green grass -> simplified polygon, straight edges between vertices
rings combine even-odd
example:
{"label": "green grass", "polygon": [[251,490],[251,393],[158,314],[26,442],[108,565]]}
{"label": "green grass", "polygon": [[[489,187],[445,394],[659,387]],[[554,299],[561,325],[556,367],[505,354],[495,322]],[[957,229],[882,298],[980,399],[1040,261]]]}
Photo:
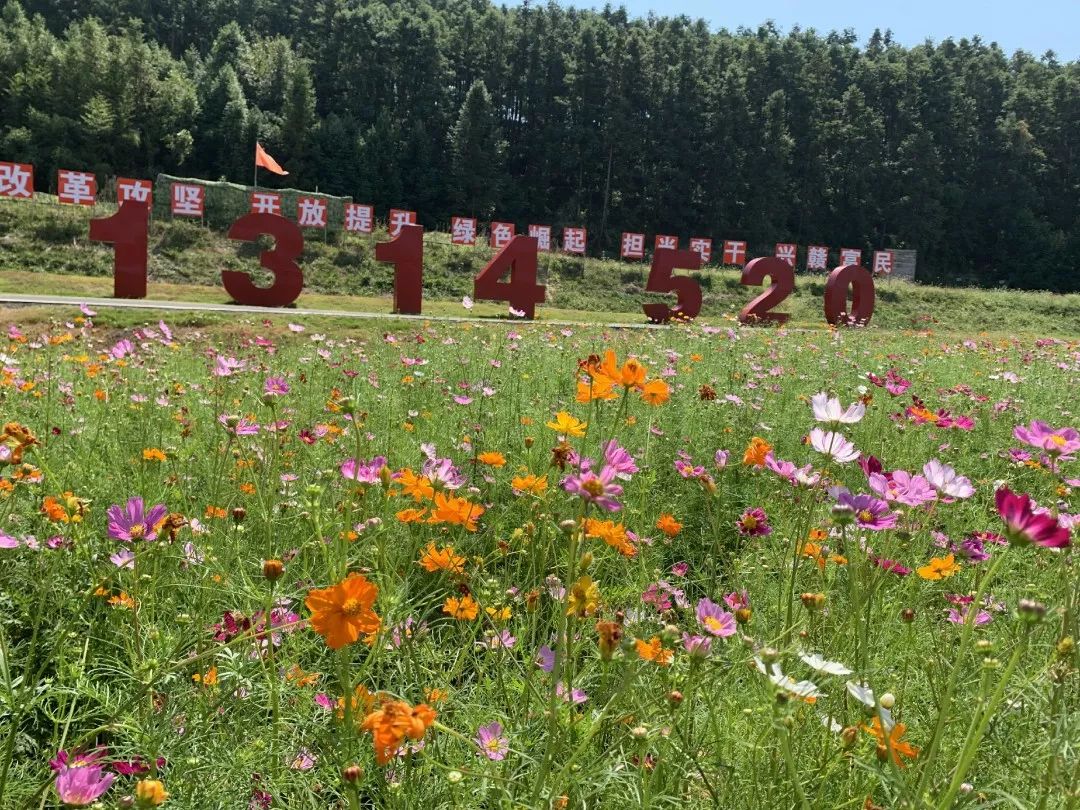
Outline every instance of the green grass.
{"label": "green grass", "polygon": [[[935,287],[879,279],[873,326],[890,330],[925,329],[952,332],[1080,336],[1080,295]],[[90,211],[52,204],[42,194],[40,203],[0,202],[0,270],[3,291],[26,291],[26,273],[33,273],[32,289],[58,293],[66,289],[92,295],[111,295],[112,247],[87,241]],[[649,269],[645,264],[541,254],[540,279],[547,287],[547,302],[537,309],[541,319],[644,322],[641,304],[671,298],[643,292]],[[222,269],[247,269],[258,275],[255,246],[228,241],[223,234],[186,221],[154,221],[151,228],[150,261],[151,296],[174,296],[182,300],[225,302],[229,299],[219,283]],[[375,238],[310,233],[301,262],[306,288],[297,306],[390,311],[392,268],[374,260]],[[460,304],[462,296],[473,293],[473,279],[492,255],[488,247],[462,248],[451,246],[445,233],[430,233],[425,236],[424,313],[466,315]],[[693,274],[703,289],[703,319],[717,323],[734,318],[756,293],[740,284],[736,270],[712,269]],[[792,314],[791,327],[822,328],[824,276],[798,275],[794,294],[780,308]],[[505,305],[477,303],[475,315],[505,314]],[[99,206],[97,216],[111,214],[111,207]],[[100,284],[84,281],[85,277],[100,279]]]}
{"label": "green grass", "polygon": [[[166,342],[154,314],[112,312],[73,327],[76,311],[4,310],[8,332],[0,384],[4,421],[23,423],[40,439],[18,464],[0,466],[0,807],[58,807],[49,760],[60,749],[108,747],[108,761],[163,758],[158,772],[174,808],[243,807],[266,790],[276,807],[497,808],[774,808],[945,807],[1075,808],[1080,782],[1076,762],[1077,552],[988,544],[990,561],[960,560],[946,580],[897,575],[873,564],[880,556],[917,570],[973,532],[1004,530],[993,503],[999,481],[1068,517],[1078,511],[1078,462],[1020,464],[1009,457],[1015,426],[1039,417],[1059,426],[1074,422],[1076,351],[1064,341],[962,339],[928,334],[704,329],[699,325],[633,332],[586,325],[365,322],[274,315],[270,318],[165,314],[174,339]],[[739,462],[752,436],[767,438],[777,458],[814,466],[829,482],[867,493],[868,480],[856,463],[831,462],[803,441],[815,424],[807,399],[821,390],[869,402],[863,419],[840,430],[887,469],[917,472],[935,457],[971,479],[974,496],[915,508],[894,504],[896,527],[874,532],[842,525],[825,482],[807,488]],[[215,639],[226,613],[242,625],[276,602],[306,621],[309,592],[342,581],[350,571],[376,584],[381,636],[334,651],[312,627],[292,626],[263,651],[246,635]],[[386,457],[387,471],[420,470],[428,451],[451,461],[462,478],[455,494],[485,508],[474,529],[448,522],[404,523],[402,509],[433,509],[429,495],[416,502],[380,475],[359,487],[338,470],[346,458]],[[379,765],[370,736],[317,704],[317,695],[335,701],[358,685],[436,707],[438,721],[411,752]],[[589,424],[572,448],[596,460],[613,438],[637,460],[612,513],[603,513],[561,488],[557,433],[546,425],[562,410]],[[670,385],[671,401],[650,406],[634,391],[612,401],[576,402],[579,361],[610,348]],[[187,518],[173,540],[127,544],[110,538],[107,508],[135,496]],[[881,707],[863,707],[848,692],[844,681],[866,681],[906,727],[902,740],[922,750],[902,768],[881,760],[867,725]],[[713,639],[710,657],[697,661],[683,648],[682,633],[705,633],[694,608],[743,589],[752,607],[734,634]],[[968,630],[948,621],[948,594],[992,593],[989,624]],[[638,537],[633,558],[578,532],[582,517],[615,519]],[[918,423],[903,413],[912,396],[975,421],[971,431]],[[775,660],[792,679],[813,681],[822,695],[809,704],[757,670],[754,656]],[[492,721],[502,724],[510,752],[499,762],[485,758],[471,738]],[[429,542],[460,557],[459,571],[427,571],[418,564]],[[42,507],[67,491],[89,503],[77,522]],[[895,398],[866,378],[893,368],[912,382],[911,390]],[[852,675],[818,674],[799,658],[800,649],[845,664]],[[764,509],[772,533],[745,537],[736,526],[752,508]],[[606,659],[596,621],[623,621],[623,639]],[[454,620],[443,608],[468,592],[481,607],[475,620]],[[795,553],[812,529],[824,531],[822,565]],[[674,654],[668,667],[641,658],[635,641],[653,641]],[[137,777],[120,776],[101,800],[110,808],[132,793]],[[580,603],[559,591],[587,574],[599,592]],[[516,495],[512,478],[547,475],[546,492]],[[560,676],[534,666],[538,649],[555,643]],[[223,414],[275,429],[232,437]],[[1037,600],[1048,610],[1042,623],[1025,620],[1020,599]],[[264,559],[284,560],[284,576],[272,584],[262,574]],[[558,697],[559,679],[588,695],[579,706]],[[263,396],[268,376],[285,378],[288,394]],[[671,539],[656,528],[665,513],[683,525]],[[231,376],[217,376],[218,356],[243,363]],[[135,569],[117,567],[111,556],[136,549]],[[484,452],[502,452],[506,466],[485,466]],[[85,295],[103,280],[72,278]],[[511,648],[492,644],[504,629],[516,640]],[[719,449],[731,451],[725,468],[713,462]],[[361,767],[354,783],[341,776],[351,764]],[[701,469],[681,475],[679,459]],[[293,767],[306,751],[313,767]]]}

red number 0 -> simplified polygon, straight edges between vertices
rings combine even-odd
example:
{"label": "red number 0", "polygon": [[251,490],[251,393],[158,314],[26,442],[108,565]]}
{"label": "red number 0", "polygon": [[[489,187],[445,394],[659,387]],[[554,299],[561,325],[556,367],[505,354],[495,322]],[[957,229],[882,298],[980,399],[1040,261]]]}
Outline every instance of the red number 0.
{"label": "red number 0", "polygon": [[114,244],[114,298],[146,298],[147,287],[148,239],[148,207],[143,203],[132,201],[124,201],[112,217],[90,220],[89,240]]}
{"label": "red number 0", "polygon": [[785,324],[791,314],[771,311],[772,307],[778,305],[790,295],[794,288],[794,275],[793,268],[783,260],[775,257],[762,257],[750,261],[743,270],[741,277],[741,284],[749,286],[760,286],[766,278],[770,278],[772,282],[768,290],[755,298],[743,308],[739,314],[739,321],[744,324],[763,323]]}
{"label": "red number 0", "polygon": [[402,226],[397,237],[388,242],[383,242],[376,245],[376,261],[394,264],[394,312],[404,314],[421,314],[422,294],[423,226],[409,224]]}
{"label": "red number 0", "polygon": [[679,277],[673,275],[674,269],[699,270],[701,265],[701,257],[698,252],[690,250],[678,250],[671,248],[657,248],[654,252],[653,259],[646,287],[647,292],[676,292],[677,302],[674,308],[662,303],[643,304],[644,313],[654,323],[667,323],[674,317],[695,318],[700,312],[702,301],[702,293],[699,284],[693,279],[685,276]]}
{"label": "red number 0", "polygon": [[255,241],[259,236],[264,234],[274,237],[275,245],[272,250],[262,251],[260,255],[260,265],[274,274],[274,282],[270,287],[262,288],[255,286],[247,273],[238,271],[222,271],[222,282],[226,290],[237,303],[256,306],[275,307],[287,306],[298,298],[303,288],[303,274],[295,260],[302,252],[304,241],[299,226],[277,214],[251,213],[241,217],[233,223],[228,233],[228,238],[243,241]]}
{"label": "red number 0", "polygon": [[[524,313],[524,318],[531,319],[535,318],[535,304],[545,302],[546,287],[536,283],[538,240],[534,237],[519,235],[513,238],[488,264],[474,279],[474,298],[486,300],[507,301],[512,308]],[[508,282],[499,281],[508,271],[510,278]]]}
{"label": "red number 0", "polygon": [[[873,314],[875,301],[875,287],[873,277],[867,269],[859,265],[844,265],[838,267],[831,272],[826,282],[824,301],[825,316],[828,323],[836,325],[847,323],[853,323],[864,325],[869,322]],[[847,309],[847,301],[849,288],[852,296],[852,310],[849,316]]]}

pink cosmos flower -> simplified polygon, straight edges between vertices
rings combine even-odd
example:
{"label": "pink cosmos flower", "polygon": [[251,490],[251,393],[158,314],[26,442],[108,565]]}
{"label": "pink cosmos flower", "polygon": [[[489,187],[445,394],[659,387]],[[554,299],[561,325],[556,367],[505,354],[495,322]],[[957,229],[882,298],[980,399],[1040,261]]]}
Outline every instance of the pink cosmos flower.
{"label": "pink cosmos flower", "polygon": [[736,527],[739,533],[744,536],[766,536],[772,533],[772,529],[768,522],[768,517],[764,510],[759,507],[747,509],[736,523]]}
{"label": "pink cosmos flower", "polygon": [[378,484],[380,480],[380,471],[386,466],[387,460],[384,456],[377,456],[369,461],[347,458],[340,466],[340,472],[344,478],[364,484]]}
{"label": "pink cosmos flower", "polygon": [[722,470],[727,466],[730,454],[729,451],[722,449],[718,449],[714,455],[714,462],[718,469]]}
{"label": "pink cosmos flower", "polygon": [[923,466],[923,474],[931,486],[944,498],[967,498],[974,494],[974,488],[969,479],[958,474],[951,466],[944,464],[936,459],[932,459]]}
{"label": "pink cosmos flower", "polygon": [[725,610],[719,605],[706,598],[704,598],[697,603],[696,614],[698,621],[710,635],[723,638],[733,635],[736,630],[736,622],[733,614]]}
{"label": "pink cosmos flower", "polygon": [[734,591],[729,593],[724,596],[724,601],[732,611],[751,606],[748,591],[744,590]]}
{"label": "pink cosmos flower", "polygon": [[1007,487],[1002,487],[994,494],[997,511],[1006,525],[1006,536],[1014,543],[1029,543],[1049,548],[1067,548],[1070,544],[1070,534],[1068,529],[1061,526],[1056,518],[1048,514],[1041,514],[1034,511],[1029,494],[1017,495]]}
{"label": "pink cosmos flower", "polygon": [[920,475],[914,475],[902,470],[893,471],[891,479],[886,479],[883,475],[876,473],[871,473],[869,477],[869,485],[872,490],[887,501],[893,501],[913,507],[917,507],[937,499],[937,495],[927,479]]}
{"label": "pink cosmos flower", "polygon": [[[969,613],[975,607],[969,607],[961,611],[954,608],[948,610],[948,621],[955,624],[965,624]],[[992,614],[985,610],[978,610],[973,622],[975,626],[981,626],[990,623],[993,619]]]}
{"label": "pink cosmos flower", "polygon": [[616,476],[616,469],[609,465],[605,465],[598,474],[589,471],[567,476],[563,481],[562,485],[565,491],[580,497],[587,503],[592,503],[606,511],[614,512],[621,509],[621,505],[615,498],[623,493],[623,487],[614,483]]}
{"label": "pink cosmos flower", "polygon": [[854,513],[856,524],[859,528],[877,531],[894,528],[898,519],[896,514],[889,511],[888,503],[867,494],[852,495],[848,492],[839,492],[838,503],[850,507]]}
{"label": "pink cosmos flower", "polygon": [[1080,432],[1073,428],[1065,428],[1055,429],[1040,420],[1033,420],[1028,427],[1020,426],[1015,427],[1013,432],[1016,439],[1034,447],[1045,451],[1054,457],[1069,458],[1080,448]]}
{"label": "pink cosmos flower", "polygon": [[65,805],[77,807],[89,806],[107,791],[115,778],[114,774],[104,773],[102,768],[96,764],[79,767],[62,767],[58,773],[55,782],[55,788],[60,799]]}
{"label": "pink cosmos flower", "polygon": [[1,531],[0,532],[0,549],[11,549],[19,547],[20,543],[17,539]]}
{"label": "pink cosmos flower", "polygon": [[842,409],[839,399],[829,397],[827,393],[821,392],[811,397],[811,405],[815,421],[831,424],[854,424],[860,421],[865,414],[865,405],[860,402],[849,405],[847,409]]}
{"label": "pink cosmos flower", "polygon": [[284,377],[277,376],[267,378],[264,383],[264,394],[271,396],[278,396],[287,394],[291,391],[289,385]]}
{"label": "pink cosmos flower", "polygon": [[704,658],[708,656],[711,650],[712,638],[707,636],[695,635],[683,632],[682,637],[684,648],[689,655],[693,658]]}
{"label": "pink cosmos flower", "polygon": [[112,505],[106,511],[109,519],[108,534],[111,538],[125,542],[131,542],[140,540],[153,541],[157,539],[159,526],[168,513],[167,507],[163,504],[154,505],[149,511],[145,511],[143,499],[137,496],[129,499],[125,508],[118,505]]}
{"label": "pink cosmos flower", "polygon": [[503,728],[499,722],[493,722],[487,725],[479,727],[475,740],[482,754],[492,761],[502,761],[510,750],[508,740],[504,734]]}
{"label": "pink cosmos flower", "polygon": [[631,454],[619,445],[617,441],[613,439],[606,444],[604,451],[604,462],[614,470],[616,477],[625,480],[630,480],[631,476],[639,471],[635,460]]}
{"label": "pink cosmos flower", "polygon": [[553,671],[555,660],[555,653],[549,646],[543,645],[538,650],[535,663],[542,671],[549,673]]}
{"label": "pink cosmos flower", "polygon": [[846,463],[859,459],[859,453],[851,442],[841,434],[830,431],[825,431],[820,428],[814,428],[809,435],[810,444],[815,450],[840,463]]}
{"label": "pink cosmos flower", "polygon": [[887,572],[892,573],[898,576],[906,576],[911,573],[911,569],[897,561],[885,558],[871,557],[872,560],[876,566]]}

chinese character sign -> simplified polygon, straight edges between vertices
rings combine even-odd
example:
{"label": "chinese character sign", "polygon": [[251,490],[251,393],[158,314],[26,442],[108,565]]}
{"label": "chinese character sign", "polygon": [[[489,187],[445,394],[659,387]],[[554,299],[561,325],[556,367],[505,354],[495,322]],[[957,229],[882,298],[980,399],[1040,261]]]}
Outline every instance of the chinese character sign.
{"label": "chinese character sign", "polygon": [[499,222],[492,222],[490,226],[489,243],[491,248],[497,249],[501,249],[507,245],[515,235],[515,227],[513,223]]}
{"label": "chinese character sign", "polygon": [[746,241],[725,240],[724,247],[723,261],[725,265],[741,266],[745,264],[746,250]]}
{"label": "chinese character sign", "polygon": [[282,200],[281,195],[273,192],[259,191],[255,191],[251,193],[250,204],[250,213],[263,214],[271,214],[280,215],[282,211]]}
{"label": "chinese character sign", "polygon": [[0,162],[0,197],[4,197],[20,199],[29,199],[33,197],[33,165],[7,162]]}
{"label": "chinese character sign", "polygon": [[894,259],[894,255],[893,251],[875,251],[873,255],[873,273],[878,274],[890,275],[893,271]]}
{"label": "chinese character sign", "polygon": [[201,186],[181,183],[173,183],[171,189],[171,212],[173,216],[202,217],[204,213],[205,188]]}
{"label": "chinese character sign", "polygon": [[551,226],[543,225],[530,224],[528,228],[528,235],[537,239],[537,244],[538,250],[547,252],[551,250]]}
{"label": "chinese character sign", "polygon": [[827,270],[829,249],[827,246],[811,245],[807,247],[806,270]]}
{"label": "chinese character sign", "polygon": [[325,229],[327,225],[327,212],[328,204],[325,199],[304,196],[297,199],[297,223],[302,227],[320,228]]}
{"label": "chinese character sign", "polygon": [[131,202],[136,202],[148,205],[152,204],[152,182],[148,180],[118,177],[116,182],[117,196],[118,203]]}
{"label": "chinese character sign", "polygon": [[841,248],[840,252],[842,265],[861,265],[861,250],[849,248]]}
{"label": "chinese character sign", "polygon": [[580,228],[567,227],[563,229],[563,249],[565,252],[579,255],[584,255],[586,250],[587,229]]}
{"label": "chinese character sign", "polygon": [[85,205],[93,205],[96,197],[97,186],[95,176],[89,173],[66,170],[58,170],[58,189],[57,194],[59,202],[66,204]]}
{"label": "chinese character sign", "polygon": [[621,244],[621,257],[629,259],[642,259],[644,256],[644,246],[645,236],[641,233],[637,233],[623,232]]}
{"label": "chinese character sign", "polygon": [[677,236],[667,235],[656,235],[654,246],[657,249],[663,248],[674,249],[678,249],[679,240]]}
{"label": "chinese character sign", "polygon": [[348,203],[345,209],[345,220],[344,224],[345,230],[356,233],[369,234],[373,232],[374,220],[374,210],[372,205]]}
{"label": "chinese character sign", "polygon": [[477,222],[475,218],[453,216],[451,226],[451,243],[455,245],[468,246],[472,246],[476,244]]}
{"label": "chinese character sign", "polygon": [[388,229],[390,237],[397,237],[400,233],[403,226],[409,224],[417,224],[417,215],[415,211],[396,209],[391,209],[389,214]]}
{"label": "chinese character sign", "polygon": [[698,254],[701,258],[702,263],[705,264],[711,260],[712,244],[712,240],[708,238],[704,238],[697,237],[691,239],[689,243],[690,250]]}
{"label": "chinese character sign", "polygon": [[793,268],[795,268],[797,245],[789,243],[777,243],[775,247],[775,257],[786,263]]}

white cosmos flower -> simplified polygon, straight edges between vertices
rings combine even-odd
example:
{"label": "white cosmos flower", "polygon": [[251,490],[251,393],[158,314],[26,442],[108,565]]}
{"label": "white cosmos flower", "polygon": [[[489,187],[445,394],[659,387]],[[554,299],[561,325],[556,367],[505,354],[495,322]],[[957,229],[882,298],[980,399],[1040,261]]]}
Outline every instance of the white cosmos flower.
{"label": "white cosmos flower", "polygon": [[853,671],[841,663],[827,660],[817,653],[811,654],[800,652],[799,657],[807,666],[820,673],[842,676],[852,674]]}
{"label": "white cosmos flower", "polygon": [[856,460],[859,456],[859,452],[852,443],[840,433],[825,431],[820,428],[814,428],[809,435],[811,446],[817,451],[831,458],[839,463],[846,463]]}
{"label": "white cosmos flower", "polygon": [[894,720],[890,710],[877,704],[877,700],[871,688],[866,684],[847,681],[846,685],[848,693],[865,706],[876,711],[886,732],[890,732],[894,726]]}
{"label": "white cosmos flower", "polygon": [[969,479],[958,474],[952,467],[934,458],[923,466],[923,474],[934,489],[944,496],[958,498],[967,498],[973,495],[975,490]]}
{"label": "white cosmos flower", "polygon": [[853,424],[859,422],[865,414],[865,405],[860,402],[853,403],[843,410],[838,398],[830,398],[827,393],[821,392],[810,398],[814,417],[816,421],[833,424]]}
{"label": "white cosmos flower", "polygon": [[804,699],[815,699],[824,695],[813,682],[806,680],[797,681],[793,678],[783,673],[779,664],[773,663],[767,668],[760,658],[754,657],[755,665],[760,672],[767,675],[776,687],[783,690],[796,697]]}

